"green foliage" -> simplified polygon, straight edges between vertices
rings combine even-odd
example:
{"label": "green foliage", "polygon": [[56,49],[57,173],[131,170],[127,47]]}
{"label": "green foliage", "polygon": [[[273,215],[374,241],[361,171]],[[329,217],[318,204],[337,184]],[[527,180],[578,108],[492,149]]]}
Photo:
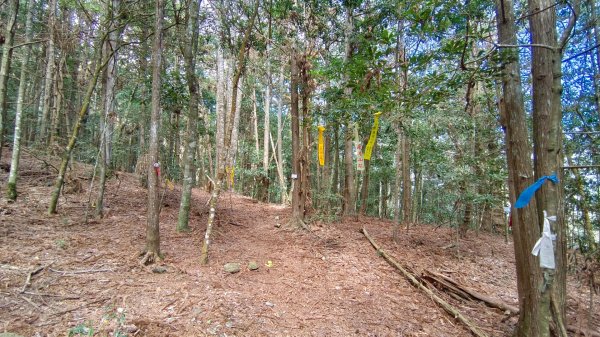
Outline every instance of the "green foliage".
{"label": "green foliage", "polygon": [[93,336],[94,334],[94,329],[92,326],[91,322],[86,322],[88,323],[82,323],[70,329],[69,328],[68,335],[69,337],[76,336]]}

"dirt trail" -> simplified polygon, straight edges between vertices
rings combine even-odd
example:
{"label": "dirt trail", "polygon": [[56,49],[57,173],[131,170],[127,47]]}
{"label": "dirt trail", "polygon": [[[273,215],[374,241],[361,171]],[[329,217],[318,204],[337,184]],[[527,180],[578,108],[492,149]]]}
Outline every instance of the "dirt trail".
{"label": "dirt trail", "polygon": [[[349,219],[333,224],[313,224],[313,233],[276,228],[276,224],[286,224],[290,210],[278,205],[258,203],[246,197],[224,193],[220,201],[209,266],[199,266],[201,241],[206,225],[209,194],[194,189],[190,233],[175,232],[180,189],[166,190],[161,217],[161,247],[166,259],[156,266],[141,267],[137,253],[143,248],[145,237],[146,195],[133,175],[121,173],[109,181],[106,218],[83,223],[90,174],[88,166],[75,165],[69,184],[84,186],[83,190],[67,193],[60,199],[59,215],[49,216],[45,213],[54,174],[40,161],[26,155],[23,161],[19,200],[14,204],[0,198],[0,331],[15,332],[27,336],[63,336],[93,328],[96,335],[161,336],[463,336],[470,334],[426,296],[413,287],[378,255],[359,230],[364,226],[389,253],[418,273],[425,269],[443,273],[468,286],[517,306],[513,251],[512,244],[504,244],[501,237],[482,233],[473,233],[454,248],[444,248],[456,241],[451,229],[420,225],[403,234],[398,245],[391,241],[391,222],[369,218]],[[481,304],[463,303],[447,298],[491,336],[508,336],[517,319]],[[569,308],[571,317],[584,316],[587,308],[585,289],[574,280],[570,284]],[[241,272],[234,274],[225,273],[223,265],[230,262],[242,263]],[[259,269],[251,272],[247,267],[250,261],[258,262]],[[29,285],[24,286],[29,273],[33,271]],[[155,267],[163,267],[163,273],[152,272]],[[0,179],[5,183],[7,172],[1,172]]]}

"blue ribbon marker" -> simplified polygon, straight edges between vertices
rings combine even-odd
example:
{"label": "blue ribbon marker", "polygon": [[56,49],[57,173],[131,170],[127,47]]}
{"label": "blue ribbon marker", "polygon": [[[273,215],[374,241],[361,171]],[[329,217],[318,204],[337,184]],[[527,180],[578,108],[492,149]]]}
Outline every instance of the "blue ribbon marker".
{"label": "blue ribbon marker", "polygon": [[534,183],[525,189],[519,196],[515,204],[515,208],[519,209],[524,207],[528,204],[535,193],[542,186],[546,180],[550,180],[556,184],[560,181],[556,176],[556,174],[554,174],[550,176],[544,176],[540,178]]}

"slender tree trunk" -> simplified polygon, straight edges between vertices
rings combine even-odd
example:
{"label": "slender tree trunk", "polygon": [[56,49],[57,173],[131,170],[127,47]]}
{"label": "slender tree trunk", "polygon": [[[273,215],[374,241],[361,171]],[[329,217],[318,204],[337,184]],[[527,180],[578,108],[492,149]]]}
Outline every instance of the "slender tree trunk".
{"label": "slender tree trunk", "polygon": [[[260,153],[259,138],[258,121],[257,108],[257,104],[256,89],[257,88],[253,87],[252,97],[253,103],[253,129],[254,133],[255,149],[255,156],[258,157]],[[253,162],[254,168],[256,168],[256,165],[254,161]]]}
{"label": "slender tree trunk", "polygon": [[[21,140],[23,116],[23,110],[25,91],[27,80],[27,75],[30,68],[29,63],[31,52],[31,45],[29,44],[24,47],[26,52],[22,53],[20,78],[18,91],[15,121],[13,148],[10,169],[7,186],[7,198],[13,201],[17,199],[17,181],[19,164],[21,147]],[[28,0],[25,33],[25,43],[30,43],[32,39],[32,12],[34,0]],[[1,151],[1,144],[0,146],[0,153]]]}
{"label": "slender tree trunk", "polygon": [[403,221],[407,230],[409,227],[411,222],[412,190],[411,182],[410,161],[410,143],[407,137],[405,132],[402,132],[400,136],[402,141],[402,207]]}
{"label": "slender tree trunk", "polygon": [[331,193],[336,196],[339,192],[339,165],[340,167],[339,160],[339,125],[334,123],[333,138],[333,163],[332,172]]}
{"label": "slender tree trunk", "polygon": [[159,225],[160,207],[159,191],[160,187],[159,139],[159,132],[161,105],[160,97],[161,95],[161,80],[162,56],[164,10],[165,6],[164,0],[157,0],[155,10],[155,22],[154,39],[152,51],[152,108],[150,130],[149,155],[150,161],[147,166],[148,182],[148,200],[145,256],[142,261],[145,263],[151,263],[156,259],[160,258],[160,229]]}
{"label": "slender tree trunk", "polygon": [[284,70],[282,65],[280,69],[279,86],[279,96],[277,112],[277,150],[279,182],[280,186],[281,203],[286,204],[288,200],[287,191],[287,185],[286,180],[283,169],[284,165],[283,154],[283,139],[282,135],[283,129],[283,110],[284,84]]}
{"label": "slender tree trunk", "polygon": [[[343,214],[346,216],[351,216],[356,214],[356,198],[355,175],[354,167],[352,157],[352,141],[353,135],[351,123],[347,123],[345,133],[345,144],[344,151],[345,171],[344,188],[343,199],[344,197]],[[346,19],[344,31],[345,55],[344,61],[348,63],[352,57],[352,45],[351,40],[354,29],[353,14],[353,9],[349,3],[346,9]],[[352,92],[352,88],[348,86],[344,90],[344,95],[350,99]],[[349,81],[346,75],[345,82]]]}
{"label": "slender tree trunk", "polygon": [[395,181],[393,194],[394,214],[394,223],[392,233],[392,235],[394,242],[398,242],[398,238],[400,226],[401,212],[401,196],[402,174],[403,170],[401,138],[402,136],[402,128],[399,121],[394,121],[393,126],[395,131],[398,136],[398,144],[396,145],[394,163],[395,161]]}
{"label": "slender tree trunk", "polygon": [[100,169],[100,175],[99,188],[96,203],[95,215],[100,218],[103,216],[104,198],[108,169],[111,163],[112,136],[114,128],[114,123],[116,119],[116,111],[115,92],[117,72],[117,54],[116,52],[119,35],[117,30],[120,2],[120,0],[111,0],[107,5],[107,14],[111,17],[111,21],[108,38],[103,47],[105,50],[104,55],[112,55],[109,60],[105,70],[104,100],[102,123],[100,148],[101,158],[99,163]]}
{"label": "slender tree trunk", "polygon": [[201,0],[192,0],[188,12],[187,31],[185,35],[190,37],[186,42],[182,49],[184,54],[186,78],[190,95],[188,109],[187,127],[183,160],[184,167],[182,193],[178,218],[177,229],[179,232],[189,230],[189,216],[192,188],[194,184],[194,179],[195,167],[194,162],[197,144],[197,126],[199,118],[199,111],[198,107],[200,95],[198,81],[196,74],[196,55],[198,52],[198,45],[199,7]]}
{"label": "slender tree trunk", "polygon": [[64,70],[66,59],[66,55],[62,54],[58,61],[55,75],[56,77],[53,88],[52,99],[52,104],[50,116],[50,127],[48,133],[49,140],[48,141],[50,152],[53,154],[58,154],[57,150],[60,148],[59,140],[60,138],[60,118],[65,112],[63,111],[64,91]]}
{"label": "slender tree trunk", "polygon": [[7,5],[9,9],[6,26],[2,57],[0,60],[0,160],[2,156],[2,149],[4,137],[4,130],[6,129],[7,111],[7,91],[8,77],[11,65],[12,57],[12,49],[19,5],[19,0],[10,0]]}
{"label": "slender tree trunk", "polygon": [[[500,111],[501,123],[505,131],[505,139],[509,178],[509,194],[511,198],[513,223],[513,231],[517,276],[517,284],[519,299],[519,320],[515,333],[516,337],[523,337],[528,336],[535,337],[544,335],[543,330],[547,331],[548,325],[538,324],[542,319],[540,304],[540,294],[538,290],[541,285],[541,273],[538,262],[531,254],[531,250],[540,234],[536,203],[532,200],[526,208],[514,209],[516,196],[533,182],[533,170],[531,160],[531,152],[528,137],[520,75],[518,50],[510,48],[501,49],[504,62],[502,74],[502,98],[500,102]],[[513,2],[509,0],[496,0],[496,16],[498,31],[498,40],[499,44],[517,45],[517,40]]]}
{"label": "slender tree trunk", "polygon": [[263,170],[265,175],[268,179],[269,159],[269,146],[270,124],[270,112],[271,90],[271,72],[270,61],[269,48],[269,44],[267,41],[266,59],[266,63],[267,71],[266,80],[267,82],[266,87],[264,107],[264,115],[263,150]]}
{"label": "slender tree trunk", "polygon": [[[230,152],[236,150],[232,146],[233,135],[232,130],[235,126],[235,116],[238,109],[237,99],[240,79],[243,72],[246,52],[246,48],[250,39],[250,34],[254,27],[254,23],[258,12],[259,1],[256,1],[252,15],[245,30],[238,54],[235,74],[232,81],[232,94],[229,118],[225,116],[217,116],[224,127],[224,131],[223,135],[217,135],[217,151],[218,155],[217,162],[217,182],[213,193],[209,202],[212,205],[211,210],[212,217],[209,218],[202,249],[201,264],[208,264],[208,254],[213,220],[216,213],[217,202],[220,194],[222,180],[225,178],[225,168],[223,164],[233,165],[233,162],[229,163],[219,162],[219,155],[222,160],[225,153],[226,158],[234,158]],[[224,145],[219,152],[219,144]],[[239,122],[239,110],[238,112],[238,124]],[[218,127],[220,128],[219,123],[217,122]]]}
{"label": "slender tree trunk", "polygon": [[292,214],[291,225],[294,227],[298,227],[304,220],[304,206],[301,202],[302,177],[301,170],[301,147],[300,132],[299,109],[298,82],[299,82],[298,67],[298,62],[295,47],[292,47],[291,58],[291,78],[290,82],[291,102],[291,123],[292,145]]}
{"label": "slender tree trunk", "polygon": [[[217,117],[216,124],[216,167],[215,172],[221,172],[223,165],[224,167],[225,147],[225,127],[227,119],[226,117],[225,96],[225,66],[223,52],[221,48],[217,48],[217,73],[216,104],[216,113]],[[218,176],[216,179],[220,179]]]}
{"label": "slender tree trunk", "polygon": [[353,139],[352,141],[353,133],[350,127],[346,127],[345,136],[344,157],[345,167],[344,188],[343,192],[344,200],[343,214],[346,216],[352,216],[356,214],[355,206],[356,204],[355,176],[354,172],[354,164],[352,159],[352,155]]}
{"label": "slender tree trunk", "polygon": [[[359,214],[364,216],[366,214],[367,208],[369,189],[369,180],[370,164],[370,160],[365,160],[364,163],[364,167],[362,184],[361,189],[361,204],[359,212]],[[375,152],[377,146],[375,144],[372,151]]]}
{"label": "slender tree trunk", "polygon": [[54,86],[55,66],[55,43],[54,39],[55,35],[56,17],[56,12],[57,0],[50,0],[48,11],[48,45],[46,50],[47,54],[47,61],[45,73],[45,79],[44,92],[43,107],[40,121],[39,136],[40,144],[47,144],[48,140],[47,134],[48,130],[48,119],[50,114],[52,94]]}
{"label": "slender tree trunk", "polygon": [[243,91],[242,90],[244,76],[240,76],[239,79],[240,84],[234,86],[237,91],[236,95],[231,95],[236,97],[234,105],[235,111],[233,117],[231,132],[231,142],[230,147],[228,151],[229,157],[227,160],[228,164],[231,168],[235,167],[238,146],[239,132],[239,127],[241,108],[241,104]]}
{"label": "slender tree trunk", "polygon": [[61,164],[59,168],[59,172],[55,182],[53,190],[49,204],[48,213],[54,215],[57,211],[57,206],[59,197],[62,189],[67,168],[69,162],[79,134],[79,131],[88,112],[90,103],[99,77],[107,63],[109,60],[102,60],[102,46],[108,35],[103,34],[96,43],[94,47],[95,53],[94,58],[96,64],[94,72],[88,84],[77,119],[75,122],[71,136],[63,154]]}

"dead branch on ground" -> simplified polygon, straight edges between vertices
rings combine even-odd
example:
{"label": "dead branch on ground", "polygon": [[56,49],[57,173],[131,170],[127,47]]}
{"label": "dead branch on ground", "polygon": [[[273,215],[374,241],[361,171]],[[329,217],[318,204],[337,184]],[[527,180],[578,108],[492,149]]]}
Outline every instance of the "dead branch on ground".
{"label": "dead branch on ground", "polygon": [[462,315],[459,311],[444,300],[435,294],[432,290],[425,286],[422,282],[418,280],[418,276],[411,273],[392,257],[382,250],[370,236],[367,231],[363,227],[362,232],[377,251],[379,255],[383,257],[386,261],[401,272],[410,282],[414,286],[423,291],[447,312],[466,326],[470,330],[473,335],[480,337],[487,337],[488,335]]}

